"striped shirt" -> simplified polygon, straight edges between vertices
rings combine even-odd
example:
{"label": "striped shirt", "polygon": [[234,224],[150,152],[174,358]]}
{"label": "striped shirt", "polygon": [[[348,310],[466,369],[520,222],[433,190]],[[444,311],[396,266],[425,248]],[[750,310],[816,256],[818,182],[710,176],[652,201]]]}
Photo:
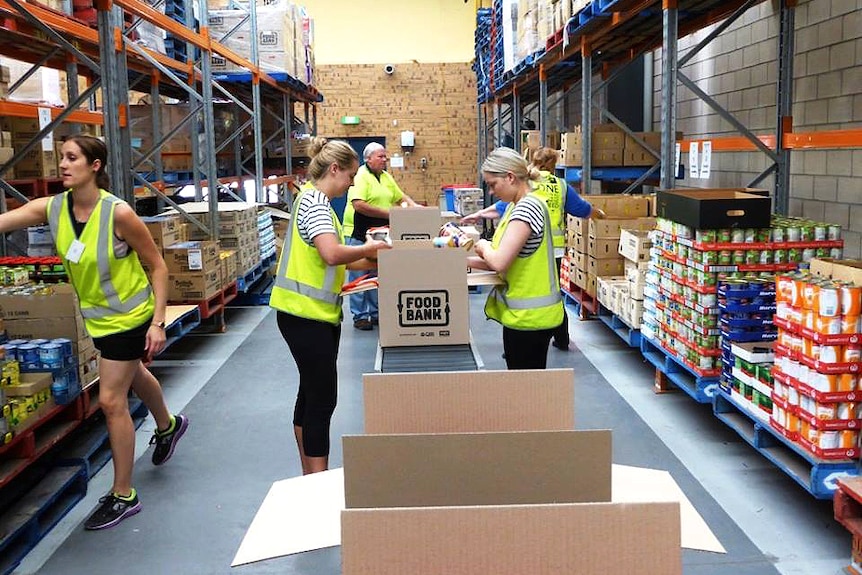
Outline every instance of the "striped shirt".
{"label": "striped shirt", "polygon": [[330,202],[327,196],[318,190],[314,189],[304,194],[299,204],[296,216],[300,236],[305,243],[312,247],[314,238],[319,235],[328,233],[337,234],[332,221]]}
{"label": "striped shirt", "polygon": [[542,200],[534,196],[526,196],[513,206],[510,220],[517,220],[525,222],[530,228],[531,232],[525,244],[521,249],[518,255],[519,258],[523,258],[528,257],[537,251],[542,242],[545,222],[545,218],[544,213],[547,208],[543,205]]}

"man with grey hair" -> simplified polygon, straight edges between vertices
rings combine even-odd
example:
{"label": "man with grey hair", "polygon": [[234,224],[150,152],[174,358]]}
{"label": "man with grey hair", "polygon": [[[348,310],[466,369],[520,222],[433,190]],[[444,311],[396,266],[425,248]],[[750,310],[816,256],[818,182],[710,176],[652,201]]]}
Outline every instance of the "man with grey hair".
{"label": "man with grey hair", "polygon": [[[403,192],[393,178],[386,170],[388,157],[385,147],[379,143],[373,142],[366,146],[363,152],[364,165],[360,167],[355,177],[353,186],[348,190],[347,201],[343,221],[343,231],[348,245],[356,245],[365,243],[366,230],[373,227],[389,224],[389,211],[392,206],[404,203],[409,206],[417,205],[408,195]],[[349,296],[349,305],[355,328],[364,331],[372,330],[379,321],[377,290],[370,290]],[[365,273],[364,271],[348,271],[348,280],[352,281]]]}

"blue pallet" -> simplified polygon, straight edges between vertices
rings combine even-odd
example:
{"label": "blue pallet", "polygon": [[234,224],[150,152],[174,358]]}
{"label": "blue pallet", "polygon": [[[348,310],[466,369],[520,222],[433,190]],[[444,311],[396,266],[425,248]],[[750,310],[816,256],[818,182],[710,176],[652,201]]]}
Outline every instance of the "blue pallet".
{"label": "blue pallet", "polygon": [[630,347],[639,349],[641,345],[641,331],[631,327],[605,307],[599,303],[598,308],[598,318],[604,323],[626,343]]}
{"label": "blue pallet", "polygon": [[666,351],[657,343],[652,341],[641,333],[641,350],[644,358],[652,364],[660,371],[665,374],[667,378],[699,403],[711,403],[718,390],[719,377],[703,377],[697,374],[677,358]]}
{"label": "blue pallet", "polygon": [[[651,170],[651,167],[593,167],[591,170],[591,176],[593,180],[614,181],[632,181],[639,178]],[[582,170],[580,167],[566,167],[558,166],[555,170],[556,174],[569,182],[581,182]],[[656,180],[660,177],[657,171],[654,175]]]}
{"label": "blue pallet", "polygon": [[166,340],[165,349],[189,333],[201,324],[201,316],[199,306],[195,306],[187,312],[175,319],[170,325],[166,326]]}
{"label": "blue pallet", "polygon": [[275,261],[277,255],[272,255],[264,259],[250,270],[244,273],[241,277],[237,278],[237,292],[242,293],[248,291],[250,287],[262,277],[264,273]]}
{"label": "blue pallet", "polygon": [[0,519],[0,574],[5,575],[10,574],[27,554],[66,514],[87,492],[87,475],[82,465],[54,468],[21,498],[4,512]]}
{"label": "blue pallet", "polygon": [[[60,452],[58,461],[59,465],[70,466],[80,465],[84,468],[87,479],[91,479],[112,458],[107,429],[101,415],[89,419],[80,430],[76,430],[72,437],[71,442]],[[130,413],[135,430],[142,425],[149,413],[146,407],[140,399],[130,397],[129,402]]]}
{"label": "blue pallet", "polygon": [[737,432],[743,439],[816,498],[828,500],[832,498],[837,487],[836,481],[841,478],[858,476],[858,471],[855,463],[850,461],[835,462],[818,459],[776,431],[766,423],[757,419],[725,390],[720,390],[715,397],[713,407],[716,417]]}
{"label": "blue pallet", "polygon": [[273,277],[267,277],[255,284],[249,291],[238,293],[236,297],[229,303],[229,306],[259,306],[268,305],[274,281]]}
{"label": "blue pallet", "polygon": [[609,15],[614,12],[620,12],[629,10],[641,0],[593,0],[594,9],[601,13]]}

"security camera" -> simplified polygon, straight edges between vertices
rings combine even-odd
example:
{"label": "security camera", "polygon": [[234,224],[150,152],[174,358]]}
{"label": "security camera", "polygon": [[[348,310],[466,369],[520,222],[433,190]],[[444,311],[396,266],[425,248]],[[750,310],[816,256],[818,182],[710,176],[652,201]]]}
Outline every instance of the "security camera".
{"label": "security camera", "polygon": [[395,71],[395,66],[391,64],[386,64],[384,67],[384,72],[388,75],[392,75]]}

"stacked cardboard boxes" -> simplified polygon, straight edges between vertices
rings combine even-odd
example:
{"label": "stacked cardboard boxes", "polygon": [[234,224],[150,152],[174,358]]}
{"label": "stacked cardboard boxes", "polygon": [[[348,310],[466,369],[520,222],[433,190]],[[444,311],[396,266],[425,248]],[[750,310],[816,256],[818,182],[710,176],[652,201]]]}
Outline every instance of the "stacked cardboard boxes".
{"label": "stacked cardboard boxes", "polygon": [[[225,202],[218,205],[219,222],[219,243],[221,248],[235,250],[239,275],[251,270],[261,262],[261,238],[258,227],[258,216],[256,207],[252,204],[240,202]],[[209,206],[206,202],[184,203],[183,209],[199,218],[206,217],[209,211]],[[203,240],[209,237],[201,230],[194,226],[188,226],[188,237],[192,240]],[[228,283],[233,279],[228,279]]]}
{"label": "stacked cardboard boxes", "polygon": [[567,256],[569,260],[570,274],[574,274],[574,284],[592,296],[597,296],[597,277],[622,276],[624,269],[623,257],[618,254],[620,233],[624,229],[648,231],[654,227],[655,219],[648,216],[651,212],[651,199],[646,196],[606,195],[592,195],[586,197],[594,208],[601,209],[609,217],[600,220],[569,217],[567,228]]}
{"label": "stacked cardboard boxes", "polygon": [[651,232],[636,230],[622,230],[619,245],[619,253],[625,258],[624,265],[624,275],[627,285],[628,296],[624,306],[620,306],[618,314],[627,324],[636,329],[640,329],[643,313],[644,290],[649,266],[650,250],[652,245]]}
{"label": "stacked cardboard boxes", "polygon": [[164,257],[168,270],[168,281],[169,285],[168,300],[176,302],[198,301],[206,299],[218,293],[223,287],[221,280],[221,263],[217,241],[190,241],[169,246],[164,249]]}
{"label": "stacked cardboard boxes", "polygon": [[[53,146],[48,150],[43,150],[41,142],[29,150],[14,166],[14,176],[19,179],[32,178],[58,178],[58,154]],[[16,151],[23,148],[33,140],[41,130],[38,118],[5,117],[3,121],[3,147],[10,147]],[[6,131],[10,137],[8,141]],[[11,145],[6,143],[11,141]]]}

